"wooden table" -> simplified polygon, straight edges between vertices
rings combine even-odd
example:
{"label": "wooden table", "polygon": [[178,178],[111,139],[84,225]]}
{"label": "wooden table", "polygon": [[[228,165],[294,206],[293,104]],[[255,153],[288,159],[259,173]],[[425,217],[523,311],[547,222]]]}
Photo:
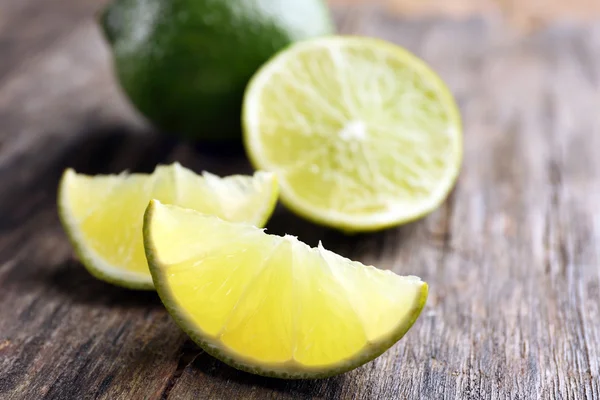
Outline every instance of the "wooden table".
{"label": "wooden table", "polygon": [[250,170],[241,150],[200,150],[162,138],[138,118],[121,95],[111,74],[109,54],[91,17],[100,4],[94,0],[21,0],[0,3],[0,399],[382,399],[600,399],[600,24],[578,25],[558,22],[538,33],[520,34],[498,20],[475,17],[462,20],[438,18],[400,19],[371,4],[353,8],[335,8],[340,31],[383,37],[407,47],[430,62],[450,85],[460,102],[465,124],[465,162],[458,186],[443,207],[422,221],[380,233],[350,237],[309,224],[280,209],[268,227],[273,232],[295,234],[312,245],[321,239],[327,247],[346,255],[402,274],[417,274],[430,283],[430,299],[421,317],[404,339],[377,360],[342,376],[318,381],[286,381],[256,377],[231,369],[199,350],[173,323],[155,294],[126,291],[93,279],[75,259],[57,218],[55,199],[59,176],[67,165],[88,173],[116,172],[126,168],[149,172],[156,163],[177,160],[197,170],[208,169],[223,174]]}

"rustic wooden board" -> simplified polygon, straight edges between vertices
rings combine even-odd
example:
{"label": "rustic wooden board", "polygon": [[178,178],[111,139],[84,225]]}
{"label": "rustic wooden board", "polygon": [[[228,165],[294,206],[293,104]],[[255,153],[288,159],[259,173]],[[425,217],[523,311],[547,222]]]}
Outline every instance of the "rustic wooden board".
{"label": "rustic wooden board", "polygon": [[404,274],[417,274],[430,283],[430,298],[422,316],[405,338],[379,359],[345,375],[320,381],[284,381],[256,377],[231,369],[197,349],[172,322],[155,294],[130,292],[106,285],[90,277],[75,259],[57,220],[55,199],[58,177],[67,165],[89,173],[116,172],[126,168],[149,172],[156,163],[177,160],[197,170],[208,169],[223,174],[250,170],[241,149],[198,149],[157,136],[129,107],[112,79],[108,53],[91,17],[99,4],[93,0],[25,0],[11,3],[0,11],[0,308],[0,399],[306,399],[600,399],[600,210],[600,24],[576,27],[561,23],[529,36],[520,36],[501,23],[490,20],[399,20],[372,6],[336,12],[341,31],[382,37],[406,46],[429,61],[449,83],[460,102],[465,124],[465,162],[459,185],[443,207],[422,221],[381,233],[350,237],[303,222],[281,208],[268,226],[272,232],[294,234],[314,245],[318,240],[344,255]]}

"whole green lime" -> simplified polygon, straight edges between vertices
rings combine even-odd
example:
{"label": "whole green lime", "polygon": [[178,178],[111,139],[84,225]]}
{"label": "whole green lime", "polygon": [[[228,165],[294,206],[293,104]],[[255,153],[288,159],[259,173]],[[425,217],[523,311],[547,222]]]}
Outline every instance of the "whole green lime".
{"label": "whole green lime", "polygon": [[277,51],[296,41],[331,33],[333,28],[327,8],[322,0],[116,0],[101,14],[101,25],[113,51],[115,68],[120,84],[135,107],[163,132],[193,139],[225,139],[239,137],[241,107],[245,86],[255,71]]}

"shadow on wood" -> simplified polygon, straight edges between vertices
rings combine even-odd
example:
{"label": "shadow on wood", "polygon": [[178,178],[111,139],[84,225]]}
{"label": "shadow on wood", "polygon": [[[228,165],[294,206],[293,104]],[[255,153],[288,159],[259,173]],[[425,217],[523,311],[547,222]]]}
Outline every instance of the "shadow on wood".
{"label": "shadow on wood", "polygon": [[344,374],[331,378],[316,380],[288,380],[263,377],[237,370],[225,364],[206,353],[202,351],[183,372],[181,383],[177,389],[176,394],[184,393],[186,388],[182,388],[187,379],[199,379],[214,388],[212,392],[217,399],[226,394],[220,391],[228,386],[221,386],[221,383],[227,382],[229,389],[242,390],[258,386],[269,391],[300,395],[303,398],[319,398],[325,394],[330,395],[341,392],[348,374]]}
{"label": "shadow on wood", "polygon": [[267,226],[267,232],[278,235],[292,235],[311,246],[317,246],[319,242],[327,249],[349,258],[360,258],[365,254],[381,254],[384,250],[386,241],[392,240],[400,248],[406,237],[410,236],[420,222],[416,222],[395,228],[369,233],[349,234],[333,229],[314,224],[294,214],[283,206],[280,205],[275,211]]}
{"label": "shadow on wood", "polygon": [[58,266],[51,275],[39,277],[43,283],[50,285],[64,296],[69,297],[73,302],[81,304],[113,306],[120,308],[141,308],[148,309],[152,308],[163,307],[159,297],[155,291],[137,291],[119,287],[94,278],[83,266],[80,262],[71,259]]}
{"label": "shadow on wood", "polygon": [[[65,298],[69,303],[78,304],[113,306],[121,309],[136,308],[153,309],[158,307],[162,309],[162,304],[157,294],[153,291],[135,291],[115,286],[95,278],[77,261],[69,256],[65,259],[63,255],[70,253],[70,246],[65,241],[58,237],[59,233],[55,229],[54,232],[43,231],[30,238],[32,245],[24,250],[18,264],[8,270],[4,276],[5,287],[16,293],[51,293],[58,298]],[[51,246],[55,252],[57,257],[48,258],[45,254]],[[54,262],[55,258],[62,261]]]}
{"label": "shadow on wood", "polygon": [[132,172],[152,172],[157,164],[165,162],[169,155],[178,143],[175,139],[149,131],[142,131],[125,125],[104,126],[94,127],[78,136],[78,140],[71,144],[66,150],[59,165],[61,170],[70,166],[80,173],[93,174],[118,173],[124,170],[128,170]]}

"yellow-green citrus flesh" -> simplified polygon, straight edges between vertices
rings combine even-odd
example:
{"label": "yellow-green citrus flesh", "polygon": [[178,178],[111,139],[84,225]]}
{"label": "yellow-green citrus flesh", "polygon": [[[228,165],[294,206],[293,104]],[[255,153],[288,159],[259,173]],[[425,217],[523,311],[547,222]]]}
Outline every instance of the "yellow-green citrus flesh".
{"label": "yellow-green citrus flesh", "polygon": [[404,49],[379,39],[356,37],[332,36],[300,42],[281,52],[259,70],[246,89],[243,113],[245,146],[252,161],[257,168],[276,172],[279,178],[282,201],[293,211],[317,223],[352,232],[377,230],[408,222],[428,214],[442,203],[456,181],[462,160],[462,131],[459,111],[451,94],[442,80],[422,61]]}
{"label": "yellow-green citrus flesh", "polygon": [[133,289],[154,289],[144,252],[142,235],[143,215],[150,199],[155,198],[167,203],[197,210],[204,213],[213,214],[227,220],[263,226],[270,216],[276,204],[278,192],[276,177],[272,173],[258,172],[253,176],[233,176],[222,178],[205,172],[201,176],[175,163],[168,166],[158,166],[152,174],[129,174],[89,176],[77,173],[70,168],[65,171],[60,183],[58,201],[59,214],[64,227],[81,261],[91,274],[98,278],[117,285]]}
{"label": "yellow-green citrus flesh", "polygon": [[152,200],[146,212],[144,226],[144,243],[152,277],[160,297],[174,319],[193,340],[209,353],[236,368],[257,374],[282,378],[316,378],[330,376],[356,368],[378,356],[402,338],[418,317],[426,301],[428,286],[417,277],[404,277],[347,259],[323,248],[311,248],[294,237],[269,235],[255,227],[230,222]]}

